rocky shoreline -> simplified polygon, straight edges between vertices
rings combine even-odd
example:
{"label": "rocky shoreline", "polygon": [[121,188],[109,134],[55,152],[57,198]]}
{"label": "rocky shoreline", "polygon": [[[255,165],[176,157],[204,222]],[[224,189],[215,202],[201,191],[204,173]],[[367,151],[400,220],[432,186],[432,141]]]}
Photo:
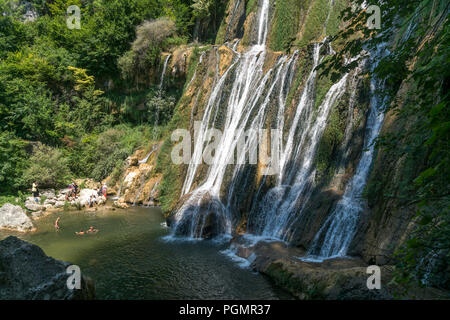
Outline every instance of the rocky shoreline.
{"label": "rocky shoreline", "polygon": [[381,274],[381,288],[369,290],[367,286],[367,280],[370,275],[367,271],[368,264],[359,258],[342,258],[330,259],[319,262],[304,261],[300,258],[305,256],[305,251],[297,247],[289,246],[285,243],[280,241],[255,241],[244,236],[238,236],[232,239],[231,250],[239,257],[247,260],[251,269],[265,275],[276,285],[287,291],[300,300],[381,300],[404,299],[440,299],[449,297],[448,293],[432,288],[408,288],[406,296],[402,294],[405,289],[392,282],[394,267],[390,265],[380,266]]}
{"label": "rocky shoreline", "polygon": [[[53,189],[43,190],[38,198],[28,197],[24,204],[24,209],[20,206],[9,203],[4,204],[0,209],[0,229],[22,232],[31,232],[37,230],[32,222],[55,212],[60,212],[70,210],[81,210],[83,209],[88,211],[95,210],[100,206],[106,206],[106,199],[102,196],[98,196],[95,189],[84,188],[80,190],[79,194],[75,199],[67,200],[65,195],[71,190],[67,189],[62,189],[57,192]],[[92,207],[88,204],[92,195],[96,199]]]}

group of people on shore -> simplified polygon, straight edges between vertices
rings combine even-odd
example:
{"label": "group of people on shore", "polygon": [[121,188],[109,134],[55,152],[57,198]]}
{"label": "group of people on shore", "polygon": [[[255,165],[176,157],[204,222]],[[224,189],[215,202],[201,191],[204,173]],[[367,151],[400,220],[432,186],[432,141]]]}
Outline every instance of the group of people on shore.
{"label": "group of people on shore", "polygon": [[65,196],[67,202],[68,201],[75,200],[78,196],[80,190],[78,185],[74,180],[68,187],[69,191],[67,192]]}

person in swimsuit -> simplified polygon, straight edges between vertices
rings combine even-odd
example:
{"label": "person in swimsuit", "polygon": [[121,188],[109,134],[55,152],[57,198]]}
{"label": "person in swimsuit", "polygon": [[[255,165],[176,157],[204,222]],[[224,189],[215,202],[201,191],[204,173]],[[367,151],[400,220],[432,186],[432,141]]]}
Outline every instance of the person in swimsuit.
{"label": "person in swimsuit", "polygon": [[60,217],[58,217],[55,222],[55,225],[54,226],[56,231],[58,231],[60,228],[58,223],[60,219]]}
{"label": "person in swimsuit", "polygon": [[90,226],[90,228],[85,232],[90,233],[94,233],[98,232],[98,229],[96,229],[92,226]]}

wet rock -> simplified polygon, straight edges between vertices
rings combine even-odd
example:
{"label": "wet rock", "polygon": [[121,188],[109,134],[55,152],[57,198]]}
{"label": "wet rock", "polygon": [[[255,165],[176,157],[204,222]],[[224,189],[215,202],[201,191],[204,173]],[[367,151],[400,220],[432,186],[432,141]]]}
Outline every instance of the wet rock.
{"label": "wet rock", "polygon": [[301,261],[300,257],[304,256],[304,250],[288,246],[282,242],[266,242],[260,241],[253,245],[248,245],[240,237],[233,241],[237,255],[247,259],[251,258],[251,268],[268,276],[277,284],[290,292],[299,299],[325,299],[338,300],[343,299],[347,300],[360,299],[368,300],[379,299],[392,299],[394,288],[387,285],[392,278],[389,268],[382,267],[382,290],[368,290],[367,285],[367,265],[360,259],[330,259],[321,263]]}
{"label": "wet rock", "polygon": [[131,157],[128,162],[129,166],[138,166],[139,162],[139,159],[136,157]]}
{"label": "wet rock", "polygon": [[70,263],[59,261],[47,256],[42,249],[37,246],[21,240],[16,237],[10,236],[0,242],[0,299],[27,300],[66,300],[95,299],[93,280],[86,277],[82,276],[81,281],[81,289],[70,289],[66,286],[69,275],[66,271]]}
{"label": "wet rock", "polygon": [[35,229],[33,224],[31,220],[20,206],[17,206],[7,203],[0,208],[0,228],[11,229],[22,232],[32,231]]}
{"label": "wet rock", "polygon": [[126,202],[125,202],[120,199],[115,201],[114,200],[113,206],[117,208],[124,209],[128,208],[128,206]]}

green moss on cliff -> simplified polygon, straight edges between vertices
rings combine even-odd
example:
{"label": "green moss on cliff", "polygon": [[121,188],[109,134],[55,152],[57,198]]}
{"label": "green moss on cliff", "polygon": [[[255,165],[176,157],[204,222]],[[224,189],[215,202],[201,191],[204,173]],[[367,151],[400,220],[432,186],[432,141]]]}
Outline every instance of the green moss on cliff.
{"label": "green moss on cliff", "polygon": [[258,1],[259,0],[248,0],[246,6],[246,15],[248,16],[249,14],[257,9]]}
{"label": "green moss on cliff", "polygon": [[342,22],[342,20],[340,16],[342,11],[346,8],[348,7],[348,1],[346,0],[335,0],[328,19],[326,27],[326,35],[329,36],[333,36],[337,34],[339,30],[339,28]]}
{"label": "green moss on cliff", "polygon": [[335,0],[333,3],[329,0],[317,0],[311,2],[307,14],[305,25],[298,40],[295,44],[301,48],[313,41],[319,41],[323,37],[336,34],[339,28],[341,22],[340,15],[341,11],[347,7],[347,0]]}
{"label": "green moss on cliff", "polygon": [[267,269],[264,273],[273,280],[276,285],[281,287],[288,291],[296,297],[307,300],[322,300],[325,298],[324,291],[324,286],[320,283],[316,281],[312,281],[310,284],[297,277],[292,273],[285,269],[281,263],[272,263]]}
{"label": "green moss on cliff", "polygon": [[299,0],[285,0],[276,2],[275,12],[270,35],[270,48],[275,51],[288,51],[295,39],[299,26],[299,20],[300,12],[303,8],[304,2],[299,3]]}
{"label": "green moss on cliff", "polygon": [[[334,176],[337,165],[338,150],[343,141],[346,124],[346,103],[340,103],[333,107],[329,116],[327,125],[323,133],[318,149],[316,158],[317,176],[318,179],[324,178],[327,182]],[[325,95],[328,90],[326,90],[324,94]],[[344,102],[346,99],[342,99]]]}

